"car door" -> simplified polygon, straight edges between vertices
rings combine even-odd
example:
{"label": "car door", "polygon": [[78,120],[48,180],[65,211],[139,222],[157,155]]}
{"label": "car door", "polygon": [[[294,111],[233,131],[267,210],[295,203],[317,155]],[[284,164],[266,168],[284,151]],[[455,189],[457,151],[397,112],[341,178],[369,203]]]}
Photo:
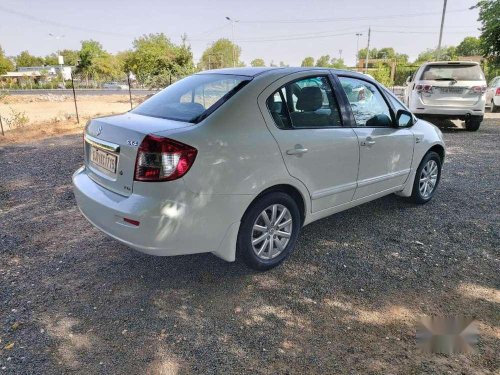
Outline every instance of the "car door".
{"label": "car door", "polygon": [[259,98],[261,108],[269,128],[277,142],[287,169],[291,175],[301,181],[307,188],[310,194],[312,213],[350,202],[355,192],[359,157],[359,147],[354,129],[343,126],[344,119],[327,71],[321,75],[316,71],[313,75],[305,73],[294,74],[278,81],[263,92]]}
{"label": "car door", "polygon": [[350,104],[355,125],[354,130],[358,138],[360,151],[360,158],[356,192],[354,196],[354,200],[363,198],[402,186],[409,176],[413,154],[414,136],[410,129],[394,127],[394,116],[389,105],[377,85],[366,80],[347,76],[338,76],[341,86]]}

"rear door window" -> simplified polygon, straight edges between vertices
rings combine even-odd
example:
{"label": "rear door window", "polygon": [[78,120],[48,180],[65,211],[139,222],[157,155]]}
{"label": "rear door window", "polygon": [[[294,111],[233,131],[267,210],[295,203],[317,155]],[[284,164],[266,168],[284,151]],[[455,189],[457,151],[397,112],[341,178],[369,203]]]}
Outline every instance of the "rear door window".
{"label": "rear door window", "polygon": [[333,93],[329,80],[326,76],[318,76],[316,77],[309,77],[291,82],[282,87],[270,96],[267,101],[267,106],[278,128],[288,129],[299,128],[313,128],[336,127],[342,126],[338,105]]}

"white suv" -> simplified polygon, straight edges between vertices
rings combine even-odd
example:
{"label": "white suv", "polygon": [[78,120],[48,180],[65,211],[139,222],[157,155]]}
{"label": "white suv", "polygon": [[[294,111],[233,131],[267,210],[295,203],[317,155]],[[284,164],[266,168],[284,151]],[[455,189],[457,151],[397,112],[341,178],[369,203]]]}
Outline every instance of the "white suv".
{"label": "white suv", "polygon": [[412,112],[419,117],[428,117],[465,120],[466,129],[470,131],[477,131],[483,119],[485,108],[486,79],[478,63],[461,61],[448,61],[446,62],[430,62],[422,65],[413,76],[408,77],[404,95],[404,101]]}

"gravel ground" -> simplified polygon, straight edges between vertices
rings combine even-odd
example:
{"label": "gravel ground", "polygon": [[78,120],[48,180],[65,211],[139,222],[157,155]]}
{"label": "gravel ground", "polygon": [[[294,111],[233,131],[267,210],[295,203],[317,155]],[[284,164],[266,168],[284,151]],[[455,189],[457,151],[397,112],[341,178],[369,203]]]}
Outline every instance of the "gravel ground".
{"label": "gravel ground", "polygon": [[[289,374],[322,373],[371,374],[486,374],[499,372],[500,334],[499,219],[500,157],[500,117],[487,119],[476,134],[453,128],[445,130],[448,153],[439,192],[429,204],[415,207],[394,194],[304,227],[296,252],[283,266],[266,273],[251,272],[240,263],[227,263],[209,254],[160,258],[140,254],[106,237],[87,223],[76,208],[71,186],[71,174],[82,162],[82,136],[68,136],[0,148],[0,374],[49,374],[70,373],[135,374],[218,373]],[[480,323],[480,340],[474,353],[463,355],[439,355],[419,353],[415,340],[415,327],[419,315],[475,315]]]}

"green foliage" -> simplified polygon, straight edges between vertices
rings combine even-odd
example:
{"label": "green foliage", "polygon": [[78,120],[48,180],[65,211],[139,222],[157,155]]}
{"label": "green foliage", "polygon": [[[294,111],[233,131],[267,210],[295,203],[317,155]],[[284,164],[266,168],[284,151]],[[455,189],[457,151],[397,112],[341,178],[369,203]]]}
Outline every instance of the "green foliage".
{"label": "green foliage", "polygon": [[324,55],[317,59],[315,66],[318,67],[329,67],[330,63],[330,56],[328,55]]}
{"label": "green foliage", "polygon": [[252,60],[250,64],[253,67],[265,67],[265,61],[263,59],[259,58]]}
{"label": "green foliage", "polygon": [[372,72],[371,70],[370,73],[377,81],[386,86],[391,86],[393,85],[393,81],[391,79],[391,71],[390,67],[386,64],[380,62],[375,64],[375,68],[377,69]]}
{"label": "green foliage", "polygon": [[309,57],[304,58],[301,64],[302,67],[313,67],[314,65],[314,58],[309,56]]}
{"label": "green foliage", "polygon": [[58,59],[58,55],[55,53],[51,53],[53,54],[47,55],[44,59],[44,65],[57,65],[59,64]]}
{"label": "green foliage", "polygon": [[428,49],[420,53],[416,59],[415,63],[423,63],[429,61],[434,61],[439,59],[441,61],[446,61],[455,60],[457,57],[457,48],[453,46],[446,46],[441,48],[438,54],[437,49]]}
{"label": "green foliage", "polygon": [[29,119],[28,117],[24,111],[16,111],[15,109],[11,108],[11,114],[9,117],[5,118],[6,123],[9,127],[10,129],[23,127],[29,123]]}
{"label": "green foliage", "polygon": [[104,50],[102,46],[99,42],[92,40],[86,40],[81,42],[81,48],[79,52],[79,61],[75,72],[88,78],[90,77],[95,78],[112,76],[111,61],[112,57],[108,52]]}
{"label": "green foliage", "polygon": [[[318,67],[332,68],[341,69],[346,67],[346,66],[343,59],[339,58],[332,58],[331,59],[329,55],[324,55],[317,59],[315,66]],[[303,60],[303,64],[304,62],[307,58]]]}
{"label": "green foliage", "polygon": [[0,45],[0,74],[4,74],[9,71],[12,71],[14,68],[13,62],[9,60],[5,55],[3,50]]}
{"label": "green foliage", "polygon": [[241,53],[241,49],[238,45],[234,44],[228,39],[222,38],[215,42],[203,52],[200,64],[200,67],[206,69],[213,69],[229,67],[233,67],[233,52],[234,54],[234,66],[243,66],[243,64],[240,60]]}
{"label": "green foliage", "polygon": [[463,40],[456,48],[456,52],[457,56],[474,56],[481,55],[481,44],[479,39],[475,37],[467,37],[463,39]]}
{"label": "green foliage", "polygon": [[480,0],[475,7],[479,8],[479,21],[482,23],[480,39],[480,44],[483,56],[496,58],[498,64],[498,59],[500,59],[500,0]]}
{"label": "green foliage", "polygon": [[405,84],[407,78],[413,74],[419,67],[419,65],[397,65],[396,68],[393,85],[401,86]]}
{"label": "green foliage", "polygon": [[19,54],[15,58],[16,67],[22,67],[39,66],[43,66],[44,64],[44,58],[31,55],[28,51],[23,51]]}
{"label": "green foliage", "polygon": [[[370,49],[369,59],[382,59],[395,60],[399,63],[407,63],[409,58],[407,54],[400,54],[395,51],[393,47],[385,47],[378,50],[377,48]],[[359,49],[358,56],[359,59],[366,59],[366,54],[367,48]]]}
{"label": "green foliage", "polygon": [[330,67],[333,68],[338,69],[342,69],[346,68],[346,66],[343,59],[339,58],[332,58],[330,62]]}
{"label": "green foliage", "polygon": [[134,40],[132,51],[124,52],[119,56],[118,61],[123,60],[123,70],[126,72],[132,71],[139,81],[144,83],[149,80],[149,83],[153,81],[164,86],[165,77],[172,75],[184,75],[192,73],[194,69],[193,58],[190,47],[183,42],[182,45],[176,45],[162,33],[145,35]]}

